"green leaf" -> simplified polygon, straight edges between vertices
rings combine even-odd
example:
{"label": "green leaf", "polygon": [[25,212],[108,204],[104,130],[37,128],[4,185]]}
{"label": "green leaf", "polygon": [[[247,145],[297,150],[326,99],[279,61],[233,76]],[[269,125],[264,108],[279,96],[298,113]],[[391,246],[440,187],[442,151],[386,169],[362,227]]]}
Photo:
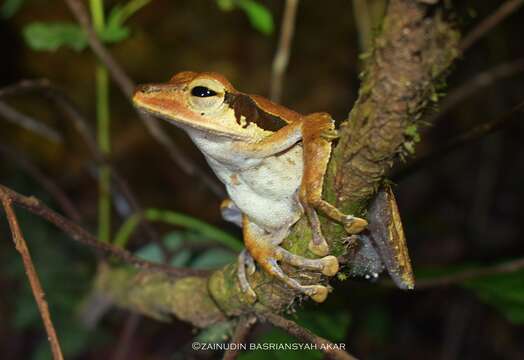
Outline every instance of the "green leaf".
{"label": "green leaf", "polygon": [[208,269],[212,269],[217,268],[232,262],[236,260],[236,255],[232,254],[230,251],[217,248],[209,249],[199,256],[191,263],[191,267],[195,268]]}
{"label": "green leaf", "polygon": [[14,15],[20,8],[23,4],[25,0],[5,0],[5,1],[1,8],[0,9],[0,17],[6,19]]}
{"label": "green leaf", "polygon": [[230,11],[234,9],[235,8],[234,1],[232,0],[216,0],[216,2],[219,8],[224,11]]}
{"label": "green leaf", "polygon": [[475,292],[480,300],[493,306],[505,316],[510,321],[517,324],[524,324],[524,269],[513,273],[495,275],[487,277],[482,277],[477,279],[466,281],[463,286]]}
{"label": "green leaf", "polygon": [[152,1],[150,0],[132,0],[124,5],[116,5],[111,11],[103,31],[100,36],[104,42],[111,43],[116,43],[125,39],[128,38],[131,32],[128,26],[124,26],[125,21],[143,7]]}
{"label": "green leaf", "polygon": [[192,217],[179,213],[167,210],[157,209],[147,209],[144,214],[147,219],[151,221],[158,221],[167,223],[173,225],[181,226],[211,240],[217,241],[235,251],[240,251],[243,247],[241,241],[229,234],[213,226]]}
{"label": "green leaf", "polygon": [[274,30],[274,26],[273,19],[272,15],[266,7],[253,0],[235,0],[236,5],[246,13],[252,26],[263,34],[268,35],[272,34]]}
{"label": "green leaf", "polygon": [[63,46],[71,48],[77,51],[83,50],[87,44],[87,40],[85,34],[79,26],[73,23],[63,22],[46,23],[40,22],[35,22],[26,26],[23,31],[24,38],[29,47],[34,50],[43,51],[54,51]]}
{"label": "green leaf", "polygon": [[[166,248],[170,251],[177,251],[170,262],[170,265],[180,267],[187,266],[192,255],[191,251],[187,249],[178,250],[184,241],[193,241],[194,234],[187,232],[174,231],[166,235],[162,240]],[[146,260],[159,263],[163,263],[165,259],[163,252],[159,245],[155,243],[151,243],[139,249],[135,254],[140,257]]]}

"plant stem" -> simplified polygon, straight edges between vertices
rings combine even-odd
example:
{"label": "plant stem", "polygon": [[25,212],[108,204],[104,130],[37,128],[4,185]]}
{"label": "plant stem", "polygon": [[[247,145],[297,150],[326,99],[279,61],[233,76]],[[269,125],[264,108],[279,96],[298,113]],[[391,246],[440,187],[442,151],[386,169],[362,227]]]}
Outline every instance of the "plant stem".
{"label": "plant stem", "polygon": [[[109,155],[111,150],[110,143],[110,126],[109,103],[109,82],[108,73],[106,69],[102,64],[98,63],[95,70],[96,80],[96,95],[97,117],[97,141],[99,149],[103,155]],[[109,242],[111,237],[111,207],[110,184],[111,176],[109,167],[104,165],[99,168],[99,187],[98,210],[98,238],[103,242]],[[104,30],[105,22],[103,4],[103,0],[90,0],[91,15],[95,31],[100,33]]]}

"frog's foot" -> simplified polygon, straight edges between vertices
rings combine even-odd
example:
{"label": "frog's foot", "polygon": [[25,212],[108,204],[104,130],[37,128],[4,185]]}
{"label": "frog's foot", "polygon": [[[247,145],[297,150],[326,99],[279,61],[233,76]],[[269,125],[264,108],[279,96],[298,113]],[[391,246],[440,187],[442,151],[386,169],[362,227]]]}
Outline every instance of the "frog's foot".
{"label": "frog's foot", "polygon": [[246,272],[250,275],[255,272],[255,266],[254,261],[250,254],[245,249],[240,252],[238,259],[238,266],[237,275],[240,288],[247,302],[250,304],[254,303],[256,300],[256,294],[249,283]]}
{"label": "frog's foot", "polygon": [[365,219],[360,218],[350,215],[345,215],[342,220],[342,222],[347,233],[351,235],[360,233],[361,232],[367,227],[368,223]]}
{"label": "frog's foot", "polygon": [[256,260],[266,272],[280,280],[292,288],[301,292],[310,297],[317,302],[324,302],[328,293],[327,287],[320,285],[302,285],[296,280],[291,278],[282,271],[277,261],[289,264],[302,269],[318,271],[327,276],[334,276],[338,271],[339,267],[338,260],[333,256],[328,256],[318,259],[309,259],[293,254],[277,245],[266,251],[254,254]]}

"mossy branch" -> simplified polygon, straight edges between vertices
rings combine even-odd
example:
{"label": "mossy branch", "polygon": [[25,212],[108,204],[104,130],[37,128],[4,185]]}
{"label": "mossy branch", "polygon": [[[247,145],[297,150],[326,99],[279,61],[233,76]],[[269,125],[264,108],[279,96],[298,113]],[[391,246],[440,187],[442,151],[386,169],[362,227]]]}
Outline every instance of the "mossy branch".
{"label": "mossy branch", "polygon": [[[341,138],[331,161],[325,186],[325,197],[348,213],[363,216],[368,203],[381,184],[396,158],[409,150],[413,135],[413,126],[422,115],[428,103],[435,99],[436,88],[443,74],[457,56],[458,33],[445,21],[439,10],[415,0],[391,0],[386,11],[382,32],[375,40],[373,50],[367,60],[359,97],[348,118],[341,128]],[[238,288],[236,278],[236,263],[214,272],[209,278],[170,278],[166,275],[123,268],[106,270],[100,274],[97,286],[117,303],[138,312],[158,318],[171,314],[200,327],[222,320],[227,316],[236,316],[253,311],[253,307],[246,303]],[[250,279],[258,297],[258,307],[263,306],[267,311],[281,312],[293,303],[300,295],[258,270]],[[301,219],[283,245],[296,254],[313,257],[306,248],[310,238],[310,231],[305,219]],[[324,230],[336,255],[342,255],[345,249],[344,236],[339,226],[325,223]],[[298,272],[292,268],[284,266],[284,270],[304,284],[317,283],[324,280],[317,274]]]}

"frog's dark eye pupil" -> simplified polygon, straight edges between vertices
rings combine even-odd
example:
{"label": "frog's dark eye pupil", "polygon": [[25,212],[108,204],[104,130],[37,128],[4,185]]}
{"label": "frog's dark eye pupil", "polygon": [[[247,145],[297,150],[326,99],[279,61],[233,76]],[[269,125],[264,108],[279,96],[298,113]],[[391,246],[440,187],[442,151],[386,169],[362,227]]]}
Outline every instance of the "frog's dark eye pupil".
{"label": "frog's dark eye pupil", "polygon": [[202,86],[196,86],[191,90],[191,94],[192,96],[201,97],[208,97],[215,96],[217,93],[214,91],[206,87]]}

